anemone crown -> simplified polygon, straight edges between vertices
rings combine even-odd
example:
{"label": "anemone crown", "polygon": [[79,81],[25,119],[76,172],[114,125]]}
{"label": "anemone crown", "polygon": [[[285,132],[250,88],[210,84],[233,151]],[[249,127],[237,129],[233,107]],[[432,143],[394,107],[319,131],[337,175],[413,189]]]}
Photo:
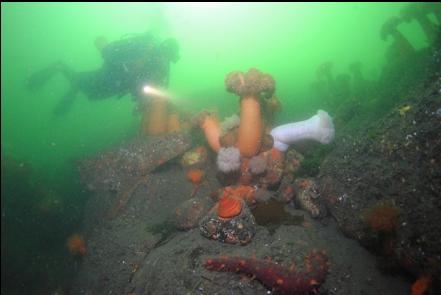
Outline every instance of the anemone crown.
{"label": "anemone crown", "polygon": [[253,67],[247,71],[249,72],[244,73],[240,71],[235,71],[231,72],[226,76],[225,81],[226,88],[228,92],[234,93],[242,97],[249,95],[256,95],[262,98],[270,98],[274,94],[275,88],[275,82],[271,75],[263,73]]}

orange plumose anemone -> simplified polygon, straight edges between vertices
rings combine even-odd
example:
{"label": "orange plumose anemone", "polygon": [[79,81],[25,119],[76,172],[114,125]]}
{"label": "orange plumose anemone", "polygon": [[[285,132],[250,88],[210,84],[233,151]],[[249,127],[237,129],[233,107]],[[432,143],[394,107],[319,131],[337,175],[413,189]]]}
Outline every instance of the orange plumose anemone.
{"label": "orange plumose anemone", "polygon": [[221,135],[222,131],[221,128],[220,123],[216,116],[204,110],[202,113],[196,116],[196,120],[198,124],[203,131],[208,144],[213,151],[218,152],[221,147],[220,140]]}
{"label": "orange plumose anemone", "polygon": [[169,115],[168,120],[168,126],[167,131],[170,132],[180,132],[182,128],[181,127],[179,116],[177,113],[173,113]]}
{"label": "orange plumose anemone", "polygon": [[400,210],[390,201],[381,201],[364,211],[364,217],[363,215],[365,221],[372,230],[376,232],[390,233],[394,231],[398,224],[398,219],[400,214]]}
{"label": "orange plumose anemone", "polygon": [[262,98],[267,98],[273,95],[275,88],[275,82],[271,76],[253,68],[245,73],[237,71],[229,73],[225,79],[225,83],[227,91],[237,94],[240,98],[240,120],[238,132],[238,147],[242,156],[247,157],[251,157],[257,154],[262,143],[263,130],[263,126],[260,103]]}
{"label": "orange plumose anemone", "polygon": [[159,135],[163,134],[167,132],[168,124],[168,100],[160,97],[153,97],[150,102],[145,104],[143,115],[141,129],[143,135]]}
{"label": "orange plumose anemone", "polygon": [[422,274],[412,285],[411,290],[411,295],[424,295],[429,288],[431,284],[432,280],[432,278],[430,274],[424,273],[426,274]]}

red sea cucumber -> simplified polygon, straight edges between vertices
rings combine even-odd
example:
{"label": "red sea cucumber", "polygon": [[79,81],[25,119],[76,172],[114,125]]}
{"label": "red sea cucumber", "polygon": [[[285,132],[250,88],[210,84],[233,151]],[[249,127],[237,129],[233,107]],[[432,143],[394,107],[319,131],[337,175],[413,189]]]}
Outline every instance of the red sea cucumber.
{"label": "red sea cucumber", "polygon": [[294,266],[288,267],[284,267],[270,260],[259,260],[254,258],[234,257],[220,257],[207,259],[204,265],[205,268],[212,271],[220,271],[242,273],[253,276],[265,286],[276,294],[305,295],[316,292],[316,288],[324,281],[328,271],[329,265],[327,255],[323,252],[312,251],[305,259],[304,266],[302,271],[297,271]]}

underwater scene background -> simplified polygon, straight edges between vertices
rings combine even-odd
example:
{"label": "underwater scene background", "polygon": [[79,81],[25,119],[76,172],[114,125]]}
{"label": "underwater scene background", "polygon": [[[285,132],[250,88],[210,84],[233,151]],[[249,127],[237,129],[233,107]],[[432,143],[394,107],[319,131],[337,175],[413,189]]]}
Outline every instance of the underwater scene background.
{"label": "underwater scene background", "polygon": [[[380,3],[1,3],[1,22],[2,294],[261,294],[309,294],[436,294],[440,281],[441,155],[441,102],[440,93],[441,3]],[[142,66],[125,56],[130,67],[118,72],[104,71],[103,77],[77,75],[101,69],[106,58],[101,47],[149,32],[158,45],[165,40],[176,39],[179,58],[170,63],[168,82],[159,87],[180,122],[172,134],[144,134],[154,105],[144,104],[143,99],[154,93],[141,93],[130,71]],[[255,90],[257,83],[274,85],[256,130],[271,137],[269,145],[263,139],[251,154],[231,150],[242,135],[223,136],[217,148],[205,128],[207,111],[221,121],[236,113],[244,123],[241,104],[252,91],[239,88],[245,84]],[[289,143],[289,150],[276,150],[274,127],[319,116],[318,110],[326,111],[333,129],[328,141]],[[122,84],[116,91],[89,85],[89,93],[80,88],[63,114],[54,112],[69,90],[94,78]],[[242,282],[236,271],[257,279]],[[287,267],[295,260],[297,272]],[[298,278],[302,283],[287,285]]]}

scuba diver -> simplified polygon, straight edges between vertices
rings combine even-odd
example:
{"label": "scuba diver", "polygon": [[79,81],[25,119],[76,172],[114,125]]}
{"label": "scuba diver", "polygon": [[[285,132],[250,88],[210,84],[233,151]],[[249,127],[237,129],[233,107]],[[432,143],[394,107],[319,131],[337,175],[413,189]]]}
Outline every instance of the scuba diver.
{"label": "scuba diver", "polygon": [[88,99],[95,100],[103,99],[115,96],[119,98],[130,93],[135,100],[142,95],[142,89],[146,84],[164,88],[168,88],[170,63],[176,63],[179,59],[179,46],[176,40],[171,38],[159,43],[150,32],[131,36],[108,44],[104,37],[96,38],[95,45],[100,52],[103,59],[103,65],[97,70],[82,72],[77,72],[62,62],[57,62],[31,75],[27,81],[27,88],[32,91],[39,89],[52,77],[59,72],[70,82],[70,89],[63,97],[55,109],[55,115],[63,115],[70,109],[79,91],[84,93]]}

